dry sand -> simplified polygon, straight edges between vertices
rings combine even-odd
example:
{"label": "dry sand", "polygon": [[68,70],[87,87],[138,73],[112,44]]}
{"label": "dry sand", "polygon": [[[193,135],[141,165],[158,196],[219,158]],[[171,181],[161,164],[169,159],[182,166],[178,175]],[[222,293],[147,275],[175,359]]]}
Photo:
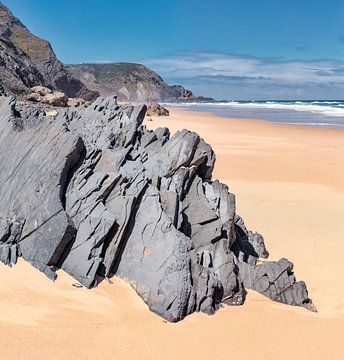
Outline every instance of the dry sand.
{"label": "dry sand", "polygon": [[250,291],[244,306],[223,308],[213,316],[194,314],[178,324],[167,323],[149,311],[132,289],[125,282],[115,279],[112,285],[103,282],[97,289],[87,290],[73,287],[74,280],[61,271],[55,284],[22,260],[11,269],[0,264],[0,359],[251,359],[344,359],[344,166],[344,131],[296,126],[278,125],[256,120],[226,119],[203,113],[194,113],[171,109],[171,117],[155,118],[146,124],[150,127],[169,126],[172,132],[184,128],[195,130],[212,145],[218,156],[214,176],[229,184],[237,199],[237,212],[243,216],[249,228],[260,231],[264,236],[272,259],[287,257],[294,262],[297,277],[307,282],[310,294],[319,311],[316,315],[301,308],[275,303]]}

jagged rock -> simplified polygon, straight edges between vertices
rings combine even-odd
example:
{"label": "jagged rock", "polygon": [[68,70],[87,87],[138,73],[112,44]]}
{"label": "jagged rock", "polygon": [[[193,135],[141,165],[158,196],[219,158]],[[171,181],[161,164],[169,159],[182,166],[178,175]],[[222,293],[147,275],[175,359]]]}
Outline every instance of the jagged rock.
{"label": "jagged rock", "polygon": [[241,217],[235,213],[235,196],[229,192],[227,186],[211,179],[215,158],[214,151],[196,133],[185,130],[179,131],[171,137],[167,128],[161,128],[151,131],[142,124],[146,110],[145,106],[119,106],[115,97],[99,98],[88,106],[60,108],[54,119],[45,116],[45,110],[36,105],[27,106],[16,104],[15,99],[1,96],[0,104],[0,260],[6,264],[15,264],[17,257],[21,256],[52,279],[56,277],[56,269],[62,268],[87,288],[96,286],[102,279],[116,275],[128,281],[147,304],[151,310],[170,321],[179,321],[196,310],[211,314],[223,304],[238,305],[245,301],[245,288],[253,289],[274,300],[315,310],[303,281],[297,282],[292,271],[292,265],[286,258],[276,262],[257,263],[257,259],[269,256],[262,236],[247,230]]}
{"label": "jagged rock", "polygon": [[247,288],[252,289],[276,301],[292,305],[302,306],[310,310],[315,311],[316,309],[312,303],[308,298],[306,287],[304,281],[297,282],[293,271],[293,264],[286,259],[283,258],[276,262],[267,262],[257,265],[255,263],[251,264],[241,261],[237,262],[241,276],[243,280],[243,285]]}
{"label": "jagged rock", "polygon": [[150,103],[147,105],[147,109],[146,116],[169,116],[169,110],[157,103]]}

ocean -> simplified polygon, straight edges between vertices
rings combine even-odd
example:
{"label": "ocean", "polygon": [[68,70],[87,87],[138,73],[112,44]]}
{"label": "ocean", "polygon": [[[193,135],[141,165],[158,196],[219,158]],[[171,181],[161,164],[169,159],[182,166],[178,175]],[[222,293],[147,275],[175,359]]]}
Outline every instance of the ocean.
{"label": "ocean", "polygon": [[330,100],[288,101],[273,100],[269,101],[240,101],[209,103],[166,103],[165,105],[176,107],[181,107],[186,110],[207,112],[226,117],[241,118],[258,119],[262,119],[277,123],[282,123],[334,128],[344,129],[344,100]]}

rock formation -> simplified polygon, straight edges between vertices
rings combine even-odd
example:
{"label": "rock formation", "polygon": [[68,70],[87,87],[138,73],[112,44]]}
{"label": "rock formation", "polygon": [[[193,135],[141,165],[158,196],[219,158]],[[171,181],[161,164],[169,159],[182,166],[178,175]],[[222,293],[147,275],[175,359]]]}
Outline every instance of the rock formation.
{"label": "rock formation", "polygon": [[218,102],[214,99],[210,97],[198,96],[194,95],[192,91],[184,88],[182,85],[172,85],[171,87],[175,92],[175,97],[177,101],[184,102],[206,102],[215,103]]}
{"label": "rock formation", "polygon": [[40,103],[59,107],[74,106],[76,107],[81,105],[88,104],[88,102],[81,98],[68,98],[65,93],[61,92],[54,92],[50,89],[46,87],[42,86],[36,86],[31,88],[31,93],[25,95],[23,99],[28,101]]}
{"label": "rock formation", "polygon": [[142,123],[146,110],[145,106],[119,106],[114,97],[99,98],[89,106],[82,105],[76,108],[61,108],[55,118],[47,117],[41,105],[21,106],[12,97],[0,96],[0,260],[7,265],[15,264],[19,255],[52,279],[56,278],[56,269],[61,268],[87,288],[95,287],[102,279],[116,275],[129,282],[153,312],[170,321],[179,321],[196,310],[211,314],[223,304],[238,305],[245,301],[245,288],[253,289],[274,300],[315,310],[303,281],[297,282],[292,271],[293,264],[285,259],[274,262],[257,262],[268,255],[262,236],[247,230],[242,219],[235,211],[235,198],[226,185],[211,179],[216,156],[211,148],[194,132],[183,130],[171,136],[167,128],[159,128],[154,131],[148,130]]}
{"label": "rock formation", "polygon": [[146,116],[169,116],[169,110],[161,105],[157,103],[148,103],[147,106]]}

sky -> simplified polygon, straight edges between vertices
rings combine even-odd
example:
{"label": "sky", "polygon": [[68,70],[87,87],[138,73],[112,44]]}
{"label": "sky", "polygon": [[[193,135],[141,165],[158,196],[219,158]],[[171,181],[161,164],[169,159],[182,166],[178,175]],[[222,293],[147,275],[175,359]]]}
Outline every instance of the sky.
{"label": "sky", "polygon": [[49,40],[60,60],[66,63],[95,62],[112,62],[125,61],[142,63],[156,71],[170,84],[182,84],[197,94],[223,99],[344,99],[344,0],[235,0],[82,0],[3,0],[4,4],[35,34]]}

